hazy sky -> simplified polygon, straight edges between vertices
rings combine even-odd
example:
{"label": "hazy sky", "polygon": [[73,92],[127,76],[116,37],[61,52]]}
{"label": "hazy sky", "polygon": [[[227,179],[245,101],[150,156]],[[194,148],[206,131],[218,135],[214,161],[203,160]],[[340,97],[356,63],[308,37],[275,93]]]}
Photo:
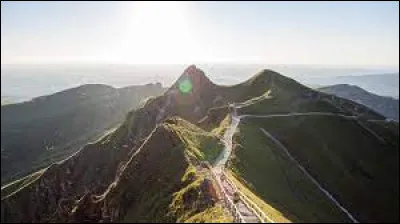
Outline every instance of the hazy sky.
{"label": "hazy sky", "polygon": [[388,66],[399,67],[399,2],[165,2],[161,3],[151,2],[7,2],[1,1],[1,63],[66,63],[85,62],[126,63],[130,64],[143,63],[180,63],[225,62],[279,64],[316,64],[371,67]]}

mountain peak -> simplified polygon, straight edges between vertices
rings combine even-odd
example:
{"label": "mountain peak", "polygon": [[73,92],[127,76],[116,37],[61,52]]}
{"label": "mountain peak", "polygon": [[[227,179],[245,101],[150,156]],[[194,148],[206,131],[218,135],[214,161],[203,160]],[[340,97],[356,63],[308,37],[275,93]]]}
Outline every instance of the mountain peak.
{"label": "mountain peak", "polygon": [[178,89],[180,92],[185,93],[197,93],[214,85],[201,69],[197,68],[195,65],[191,65],[186,68],[182,74],[174,84],[172,85],[171,89]]}
{"label": "mountain peak", "polygon": [[261,90],[255,95],[264,93],[267,89],[276,92],[276,91],[290,93],[290,95],[294,95],[301,94],[308,91],[310,89],[293,79],[270,69],[263,69],[257,73],[245,82],[243,83],[247,86],[251,86],[251,89],[256,90]]}

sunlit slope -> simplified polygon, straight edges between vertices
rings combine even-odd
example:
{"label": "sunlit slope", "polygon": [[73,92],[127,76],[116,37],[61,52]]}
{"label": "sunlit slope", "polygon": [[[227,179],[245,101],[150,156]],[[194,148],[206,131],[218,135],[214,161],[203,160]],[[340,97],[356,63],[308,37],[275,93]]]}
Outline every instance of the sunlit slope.
{"label": "sunlit slope", "polygon": [[[357,220],[370,222],[383,221],[398,221],[398,129],[398,123],[386,123],[384,117],[364,106],[349,100],[312,90],[291,79],[269,70],[263,70],[244,83],[226,88],[238,89],[237,93],[242,92],[255,97],[236,102],[238,115],[271,115],[282,114],[288,117],[255,118],[250,116],[242,119],[236,138],[238,144],[231,165],[235,176],[267,204],[281,213],[283,217],[294,222],[352,222],[351,218],[330,199],[282,150],[277,144],[266,136],[259,128],[263,128],[268,131],[290,151],[294,157],[317,181],[325,189]],[[265,212],[274,214],[274,211],[265,206]]]}
{"label": "sunlit slope", "polygon": [[[52,221],[95,222],[106,221],[145,222],[215,222],[231,220],[215,200],[215,192],[209,180],[209,169],[205,162],[212,163],[222,150],[221,137],[230,123],[231,102],[239,106],[239,114],[278,114],[318,112],[339,113],[350,117],[361,116],[364,120],[362,124],[373,129],[379,134],[386,133],[385,140],[398,141],[398,134],[391,134],[395,126],[378,126],[382,121],[366,123],[365,119],[381,120],[381,116],[355,103],[315,92],[291,79],[269,70],[262,71],[246,82],[232,86],[219,86],[212,83],[201,70],[191,66],[182,75],[162,96],[150,98],[138,108],[129,112],[124,121],[117,129],[97,142],[87,145],[79,152],[61,163],[52,165],[43,172],[14,183],[2,189],[2,220],[14,221],[29,220],[48,222]],[[325,187],[360,221],[375,221],[379,216],[370,217],[370,211],[359,205],[370,199],[368,194],[382,186],[373,179],[368,187],[366,178],[378,176],[387,171],[387,175],[393,175],[393,170],[399,165],[392,154],[388,160],[390,165],[381,167],[379,162],[371,160],[374,151],[389,151],[397,146],[393,143],[382,143],[351,119],[332,116],[293,116],[273,118],[243,118],[235,138],[236,145],[229,169],[247,196],[278,222],[315,221],[350,221],[348,217],[319,190],[283,152],[276,143],[262,133],[260,127],[275,135],[280,132],[285,134],[276,136],[294,155],[305,168]],[[354,200],[349,198],[349,193],[362,189]],[[385,215],[396,208],[388,201]],[[387,193],[397,183],[385,183]],[[372,152],[361,155],[365,151]]]}
{"label": "sunlit slope", "polygon": [[[2,190],[2,220],[6,222],[27,221],[51,222],[56,221],[96,222],[102,221],[111,222],[182,222],[186,221],[209,222],[229,222],[231,218],[216,201],[216,197],[209,171],[201,162],[211,161],[222,151],[222,145],[217,137],[213,134],[205,131],[179,118],[175,118],[167,120],[155,128],[137,151],[126,163],[110,185],[102,191],[87,193],[75,200],[65,187],[60,187],[68,182],[65,172],[66,164],[54,165],[52,169],[42,174],[28,185],[7,196],[3,194],[18,186],[9,186]],[[62,197],[62,205],[56,205],[53,197],[58,197]],[[42,211],[38,217],[34,215],[35,211]],[[56,175],[59,179],[52,179]]]}

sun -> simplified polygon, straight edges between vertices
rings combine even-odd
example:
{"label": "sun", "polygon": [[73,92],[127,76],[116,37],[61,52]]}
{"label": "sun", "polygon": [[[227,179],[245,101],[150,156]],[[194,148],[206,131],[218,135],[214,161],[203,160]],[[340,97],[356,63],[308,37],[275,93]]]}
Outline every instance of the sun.
{"label": "sun", "polygon": [[130,60],[141,63],[173,63],[177,61],[182,61],[190,55],[190,47],[193,41],[192,30],[189,23],[190,17],[187,6],[185,2],[132,2],[131,11],[131,15],[127,22],[129,31],[125,43],[125,56]]}

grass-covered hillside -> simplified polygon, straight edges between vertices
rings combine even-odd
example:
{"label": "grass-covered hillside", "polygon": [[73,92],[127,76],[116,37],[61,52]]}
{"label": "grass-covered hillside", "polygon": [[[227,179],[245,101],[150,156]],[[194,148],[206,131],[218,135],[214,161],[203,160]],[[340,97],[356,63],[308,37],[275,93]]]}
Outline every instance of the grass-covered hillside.
{"label": "grass-covered hillside", "polygon": [[[221,192],[217,186],[228,189],[233,196],[235,188],[226,186],[227,182],[217,185],[211,177],[209,164],[213,164],[219,157],[228,158],[226,174],[238,189],[275,222],[350,222],[354,220],[365,222],[398,222],[398,174],[398,138],[398,123],[386,122],[384,117],[355,102],[315,91],[271,70],[263,70],[245,82],[232,86],[219,86],[211,82],[200,69],[191,65],[163,95],[146,99],[135,109],[128,112],[122,124],[98,141],[88,144],[72,156],[47,168],[2,187],[1,214],[2,222],[56,222],[225,222],[235,220],[221,201]],[[240,115],[274,115],[279,114],[283,116],[257,118],[249,116],[242,117],[234,136],[233,153],[224,148],[223,141],[230,142],[229,133],[233,133],[231,123],[239,119],[230,116],[236,112]],[[248,218],[259,219],[253,214],[246,214]],[[241,108],[232,109],[233,103]],[[241,212],[251,210],[242,207]],[[243,199],[239,205],[245,206]]]}
{"label": "grass-covered hillside", "polygon": [[399,134],[377,122],[363,122],[386,141],[383,142],[377,138],[355,121],[339,117],[317,116],[300,116],[265,118],[245,118],[239,126],[239,131],[236,136],[237,145],[232,163],[232,169],[237,178],[265,202],[280,212],[292,222],[347,222],[351,221],[302,171],[287,155],[279,145],[260,130],[262,128],[267,131],[284,145],[293,157],[344,207],[359,221],[372,222],[380,222],[385,221],[394,222],[399,220],[399,157],[398,144]]}
{"label": "grass-covered hillside", "polygon": [[134,86],[117,89],[110,86],[90,84],[56,93],[52,95],[39,97],[26,102],[1,106],[1,180],[2,184],[49,165],[53,162],[62,159],[75,152],[83,145],[98,138],[105,132],[123,121],[125,114],[130,110],[138,106],[141,101],[147,97],[160,95],[163,90],[160,86],[152,84],[140,86]]}
{"label": "grass-covered hillside", "polygon": [[[207,132],[179,118],[171,118],[156,127],[150,134],[139,148],[129,159],[109,185],[101,191],[96,191],[79,196],[68,185],[74,179],[74,167],[69,167],[68,160],[52,166],[51,169],[36,173],[2,188],[2,222],[26,221],[45,222],[59,221],[94,222],[102,221],[111,222],[228,222],[233,220],[216,200],[214,185],[210,175],[210,171],[205,162],[212,162],[221,151],[223,146],[217,136],[211,132]],[[65,200],[57,203],[53,198],[57,196]],[[40,215],[36,216],[33,213],[41,211]],[[108,144],[103,141],[95,144]],[[73,201],[74,196],[79,200]],[[59,177],[54,179],[54,174]],[[66,174],[64,170],[70,170]]]}

